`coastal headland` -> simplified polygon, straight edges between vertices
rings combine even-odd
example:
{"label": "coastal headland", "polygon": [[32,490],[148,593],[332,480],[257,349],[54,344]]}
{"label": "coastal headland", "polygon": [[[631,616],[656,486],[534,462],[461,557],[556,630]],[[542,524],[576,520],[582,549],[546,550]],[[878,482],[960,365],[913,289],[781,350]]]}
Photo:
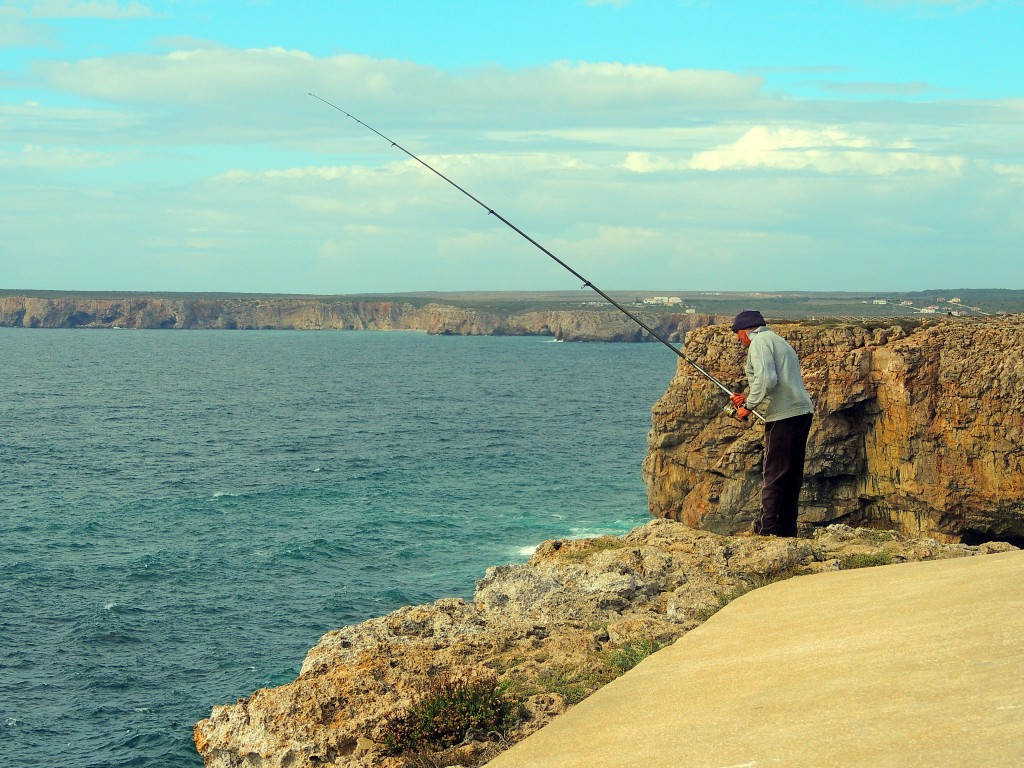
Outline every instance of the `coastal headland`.
{"label": "coastal headland", "polygon": [[[677,642],[733,600],[756,588],[797,577],[879,566],[1011,552],[1022,542],[1024,435],[1024,316],[972,317],[947,316],[851,323],[829,319],[772,325],[799,350],[816,407],[800,539],[758,538],[747,533],[759,484],[760,432],[756,423],[739,424],[722,413],[722,398],[684,362],[653,413],[649,456],[643,468],[654,520],[623,537],[545,542],[527,563],[491,567],[470,600],[448,598],[329,632],[309,651],[297,680],[214,709],[195,729],[195,744],[211,768],[346,766],[373,767],[479,765],[526,738],[666,645],[675,659],[688,647]],[[711,324],[687,334],[685,352],[740,388],[742,352],[725,325]],[[886,651],[910,664],[922,664],[912,647],[893,642]],[[919,604],[931,624],[944,620],[942,604]],[[884,610],[897,610],[888,589],[871,591]],[[984,711],[964,713],[987,723]]]}
{"label": "coastal headland", "polygon": [[[643,342],[653,340],[650,335],[591,291],[423,293],[339,295],[326,296],[265,294],[26,291],[0,290],[0,327],[47,328],[341,330],[409,330],[441,335],[540,335],[571,341]],[[772,321],[828,318],[929,318],[939,316],[980,317],[1024,311],[1024,290],[953,290],[907,293],[774,293],[655,291],[613,291],[608,294],[666,340],[679,343],[690,330],[726,320],[745,307],[759,306]]]}
{"label": "coastal headland", "polygon": [[[439,335],[546,336],[571,341],[639,342],[651,340],[650,335],[618,310],[552,299],[519,297],[507,300],[496,297],[484,302],[453,298],[441,299],[417,296],[405,298],[172,295],[85,296],[81,295],[0,295],[0,326],[32,328],[99,328],[201,330],[380,330],[418,331]],[[672,342],[680,342],[688,331],[719,319],[705,314],[647,310],[641,305],[634,313],[659,335]]]}

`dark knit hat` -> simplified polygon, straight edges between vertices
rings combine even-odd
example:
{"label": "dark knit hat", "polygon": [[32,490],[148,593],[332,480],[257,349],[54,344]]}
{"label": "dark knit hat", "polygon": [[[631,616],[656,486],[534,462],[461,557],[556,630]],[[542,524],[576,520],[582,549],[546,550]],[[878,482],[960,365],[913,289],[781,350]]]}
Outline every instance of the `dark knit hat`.
{"label": "dark knit hat", "polygon": [[741,330],[767,325],[760,311],[747,309],[742,311],[734,318],[731,328],[733,332],[737,332]]}

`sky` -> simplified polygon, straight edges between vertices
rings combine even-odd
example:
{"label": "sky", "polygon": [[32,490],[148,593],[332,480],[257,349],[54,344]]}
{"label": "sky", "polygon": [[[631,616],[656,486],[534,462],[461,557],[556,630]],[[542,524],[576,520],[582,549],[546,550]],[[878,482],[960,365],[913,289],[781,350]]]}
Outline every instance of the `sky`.
{"label": "sky", "polygon": [[[28,290],[223,292],[318,294],[575,289],[580,281],[487,211],[492,209],[604,290],[900,292],[941,288],[1024,288],[1024,0],[435,0],[333,0],[3,0],[0,4],[0,288]],[[414,154],[471,194],[479,204],[400,150]],[[371,125],[383,138],[324,101]]]}

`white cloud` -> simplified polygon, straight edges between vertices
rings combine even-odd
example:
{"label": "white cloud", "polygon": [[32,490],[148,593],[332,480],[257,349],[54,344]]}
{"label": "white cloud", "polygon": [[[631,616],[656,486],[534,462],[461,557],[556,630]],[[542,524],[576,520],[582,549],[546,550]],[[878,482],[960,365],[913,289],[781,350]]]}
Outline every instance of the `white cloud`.
{"label": "white cloud", "polygon": [[747,101],[757,96],[763,82],[761,78],[716,71],[672,70],[661,67],[606,63],[557,62],[549,66],[514,71],[491,67],[456,74],[409,62],[350,54],[318,59],[307,52],[277,48],[240,51],[226,48],[198,47],[190,50],[176,50],[162,56],[124,55],[73,62],[48,62],[38,65],[38,74],[56,88],[88,97],[122,103],[190,106],[223,103],[245,105],[257,101],[266,107],[288,94],[316,93],[330,100],[339,100],[346,109],[371,104],[378,110],[434,113],[451,105],[459,104],[461,120],[490,116],[495,104],[524,115],[617,110],[624,116],[632,106],[665,103],[667,109],[700,103],[723,104]]}
{"label": "white cloud", "polygon": [[49,47],[53,46],[55,41],[52,32],[45,26],[41,24],[28,23],[19,18],[5,18],[0,14],[0,48],[16,48]]}
{"label": "white cloud", "polygon": [[[737,265],[771,263],[770,275],[748,272],[758,289],[883,287],[924,272],[943,255],[957,268],[960,249],[969,249],[982,266],[1020,247],[1024,102],[902,102],[791,100],[763,92],[760,77],[596,62],[510,70],[493,67],[452,73],[404,61],[346,54],[324,58],[281,48],[242,51],[198,43],[160,55],[135,55],[38,64],[33,77],[61,97],[0,108],[5,133],[0,192],[9,203],[0,213],[6,243],[32,243],[39,253],[75,252],[81,242],[94,243],[94,252],[127,253],[101,276],[86,268],[66,273],[67,288],[103,287],[342,292],[440,289],[573,287],[571,277],[452,188],[373,134],[307,95],[310,90],[342,106],[414,152],[606,288],[734,287]],[[92,178],[103,195],[81,194]],[[149,266],[131,265],[137,250]],[[142,273],[151,282],[126,284]]]}
{"label": "white cloud", "polygon": [[[904,171],[913,171],[943,174],[960,174],[966,165],[966,158],[955,156],[937,156],[917,151],[911,143],[906,141],[885,145],[867,137],[853,134],[836,126],[802,128],[775,126],[752,126],[737,141],[698,153],[684,166],[692,169],[713,171],[758,168],[790,171],[811,169],[824,173],[861,173],[873,175],[886,175]],[[654,171],[659,169],[653,161],[648,161]],[[631,170],[643,170],[633,166]]]}

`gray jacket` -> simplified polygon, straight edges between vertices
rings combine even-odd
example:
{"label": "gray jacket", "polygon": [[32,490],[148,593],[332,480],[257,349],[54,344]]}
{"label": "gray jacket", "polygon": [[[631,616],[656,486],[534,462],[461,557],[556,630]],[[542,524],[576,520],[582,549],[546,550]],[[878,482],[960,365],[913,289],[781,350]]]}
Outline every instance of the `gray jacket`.
{"label": "gray jacket", "polygon": [[746,400],[746,407],[757,410],[770,422],[813,412],[813,404],[803,384],[798,357],[792,347],[783,338],[763,326],[749,331],[750,344],[745,366],[745,371],[749,384],[749,393]]}

